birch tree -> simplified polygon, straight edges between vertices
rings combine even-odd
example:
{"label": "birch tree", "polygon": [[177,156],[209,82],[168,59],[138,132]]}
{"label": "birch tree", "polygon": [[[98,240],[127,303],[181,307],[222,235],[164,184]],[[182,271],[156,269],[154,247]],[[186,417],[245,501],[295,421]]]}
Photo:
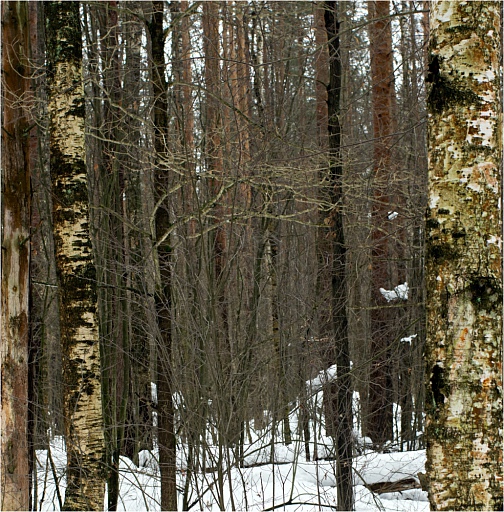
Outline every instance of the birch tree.
{"label": "birch tree", "polygon": [[426,353],[427,471],[430,484],[429,497],[433,510],[503,510],[502,427],[502,285],[501,134],[500,3],[435,1],[431,5],[430,51],[428,81],[429,137],[429,207],[427,217],[427,345]]}
{"label": "birch tree", "polygon": [[51,2],[46,5],[47,30],[46,35],[50,133],[50,158],[53,199],[53,221],[59,289],[62,352],[63,356],[65,430],[67,452],[67,485],[64,510],[103,510],[105,485],[103,465],[104,442],[100,369],[100,356],[97,317],[96,277],[89,229],[89,203],[85,159],[84,116],[85,112],[82,73],[82,46],[78,2]]}
{"label": "birch tree", "polygon": [[28,406],[28,321],[30,245],[29,241],[30,209],[29,136],[29,118],[23,104],[29,89],[29,71],[28,58],[29,47],[27,2],[3,2],[2,7],[2,88],[3,118],[2,131],[2,266],[1,299],[2,316],[0,361],[1,365],[1,423],[2,431],[1,446],[0,509],[5,510],[29,510]]}

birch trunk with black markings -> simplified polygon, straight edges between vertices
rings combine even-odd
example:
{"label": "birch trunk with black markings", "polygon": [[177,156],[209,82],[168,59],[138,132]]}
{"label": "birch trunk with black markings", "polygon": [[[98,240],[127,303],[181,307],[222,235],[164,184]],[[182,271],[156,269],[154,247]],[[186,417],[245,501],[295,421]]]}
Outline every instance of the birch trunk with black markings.
{"label": "birch trunk with black markings", "polygon": [[96,275],[90,234],[88,186],[85,161],[84,126],[85,111],[82,72],[82,46],[78,2],[51,2],[46,5],[47,32],[48,110],[50,121],[50,158],[53,199],[53,224],[59,285],[61,336],[63,360],[65,430],[67,453],[67,483],[64,510],[103,510],[105,489],[105,475],[103,460],[105,451],[103,425],[100,356],[97,315]]}
{"label": "birch trunk with black markings", "polygon": [[427,214],[427,338],[426,357],[427,473],[432,510],[503,510],[502,417],[502,251],[501,168],[502,162],[501,43],[500,2],[462,2],[436,1],[431,4],[430,54],[428,75],[429,143],[429,206]]}

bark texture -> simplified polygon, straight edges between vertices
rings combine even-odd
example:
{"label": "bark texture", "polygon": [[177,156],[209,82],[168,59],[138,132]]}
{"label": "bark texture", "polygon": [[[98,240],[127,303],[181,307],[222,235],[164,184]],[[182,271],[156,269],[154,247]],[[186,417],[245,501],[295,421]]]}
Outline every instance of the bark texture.
{"label": "bark texture", "polygon": [[336,446],[336,465],[337,509],[343,511],[353,510],[354,504],[352,478],[352,389],[350,373],[350,361],[348,335],[346,265],[346,248],[343,221],[343,170],[341,152],[341,126],[340,122],[341,108],[342,73],[340,45],[340,24],[338,14],[338,4],[334,1],[326,1],[324,17],[327,34],[329,54],[329,83],[327,87],[328,105],[328,136],[330,160],[328,193],[332,209],[325,223],[329,226],[327,235],[331,243],[332,270],[331,275],[332,298],[331,303],[331,320],[333,343],[329,364],[336,364],[337,372],[337,380],[330,383],[324,393],[330,393],[330,414],[326,414],[326,423],[331,422],[330,431]]}
{"label": "bark texture", "polygon": [[0,509],[5,510],[29,510],[28,397],[28,317],[30,245],[29,240],[30,212],[29,119],[24,102],[29,91],[28,67],[29,45],[27,2],[3,2],[2,7],[2,94],[3,112],[2,155],[2,259],[1,306],[2,310],[0,359],[1,367],[1,439]]}
{"label": "bark texture", "polygon": [[502,432],[502,247],[501,174],[501,128],[500,9],[500,2],[460,2],[438,1],[431,4],[430,54],[427,81],[429,85],[429,206],[427,220],[427,347],[426,351],[427,469],[432,510],[503,510]]}
{"label": "bark texture", "polygon": [[64,510],[103,510],[105,489],[103,461],[104,443],[99,343],[97,317],[96,276],[89,230],[89,206],[84,143],[84,93],[82,77],[82,46],[79,19],[79,2],[51,2],[46,5],[47,33],[48,81],[50,128],[50,157],[54,215],[54,230],[59,288],[62,352],[63,356],[65,429],[67,448],[67,485]]}
{"label": "bark texture", "polygon": [[176,472],[176,441],[174,427],[172,352],[172,294],[171,290],[172,274],[172,250],[168,233],[170,226],[168,198],[169,182],[169,173],[166,163],[168,159],[168,105],[167,94],[168,88],[165,76],[166,66],[164,54],[164,44],[165,40],[163,26],[164,2],[156,0],[153,4],[152,20],[148,25],[152,47],[151,77],[154,95],[153,109],[154,131],[154,143],[156,156],[155,185],[155,196],[157,207],[155,215],[157,247],[157,256],[159,267],[155,296],[157,320],[159,331],[157,362],[158,423],[159,462],[161,481],[161,510],[177,510]]}
{"label": "bark texture", "polygon": [[370,26],[370,48],[372,83],[372,105],[374,146],[373,150],[374,192],[372,218],[372,266],[371,355],[372,359],[369,383],[369,418],[366,423],[367,433],[377,448],[393,438],[392,380],[390,356],[392,312],[379,288],[392,289],[399,283],[393,282],[391,264],[391,222],[388,217],[389,212],[393,210],[390,192],[392,132],[393,59],[390,13],[390,1],[368,1],[369,18],[372,22]]}

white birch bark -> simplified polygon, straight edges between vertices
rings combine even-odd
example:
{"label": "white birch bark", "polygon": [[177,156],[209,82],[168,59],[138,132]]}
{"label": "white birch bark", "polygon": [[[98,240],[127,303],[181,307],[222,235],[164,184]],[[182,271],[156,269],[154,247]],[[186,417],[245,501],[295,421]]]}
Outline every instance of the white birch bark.
{"label": "white birch bark", "polygon": [[501,163],[500,32],[500,2],[467,2],[437,1],[431,3],[430,57],[428,74],[429,140],[429,206],[427,222],[427,300],[428,330],[426,356],[427,380],[427,471],[430,482],[429,495],[432,510],[502,510],[503,484],[502,457],[502,250]]}
{"label": "white birch bark", "polygon": [[103,465],[104,443],[96,287],[96,275],[93,259],[89,228],[89,204],[85,161],[84,130],[84,91],[82,77],[82,49],[80,35],[78,2],[52,2],[46,6],[48,20],[48,59],[51,172],[54,212],[53,225],[59,283],[61,337],[63,360],[65,429],[67,449],[67,485],[64,510],[104,510],[105,476]]}

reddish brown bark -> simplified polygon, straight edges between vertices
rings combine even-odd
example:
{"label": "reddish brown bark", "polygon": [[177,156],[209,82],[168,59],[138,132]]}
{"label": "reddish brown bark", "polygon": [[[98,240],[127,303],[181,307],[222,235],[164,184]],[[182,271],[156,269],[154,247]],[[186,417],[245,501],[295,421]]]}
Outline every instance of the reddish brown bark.
{"label": "reddish brown bark", "polygon": [[3,2],[2,7],[2,58],[3,99],[2,170],[2,269],[1,300],[2,304],[1,355],[1,424],[2,428],[0,493],[2,510],[28,510],[29,504],[28,402],[28,314],[30,245],[29,240],[30,210],[29,119],[24,103],[30,86],[28,60],[30,44],[29,38],[27,2]]}
{"label": "reddish brown bark", "polygon": [[[191,151],[194,146],[194,112],[192,104],[192,93],[190,84],[192,83],[191,52],[189,16],[184,16],[181,21],[181,35],[182,39],[181,43],[182,49],[181,55],[182,65],[182,76],[183,82],[182,93],[184,113],[184,142],[187,151]],[[182,12],[188,11],[188,1],[181,1],[181,8]]]}
{"label": "reddish brown bark", "polygon": [[389,290],[398,284],[391,282],[390,253],[390,221],[388,217],[391,200],[389,193],[390,182],[391,148],[393,128],[392,110],[393,102],[393,64],[392,41],[389,11],[389,1],[368,1],[369,19],[373,21],[370,26],[370,40],[372,91],[373,129],[374,144],[373,155],[374,183],[374,196],[372,216],[372,268],[371,355],[372,359],[369,388],[369,407],[368,434],[376,445],[380,445],[392,439],[393,434],[392,423],[392,392],[391,369],[389,345],[391,341],[389,333],[391,313],[386,300],[378,289],[383,288]]}
{"label": "reddish brown bark", "polygon": [[[191,59],[191,47],[190,34],[191,24],[188,1],[181,1],[180,4],[172,2],[170,7],[172,11],[172,18],[175,25],[173,29],[173,42],[172,63],[175,86],[175,93],[177,100],[174,106],[177,110],[175,123],[176,133],[180,146],[179,150],[183,161],[183,168],[182,185],[180,189],[180,199],[179,204],[183,206],[183,215],[191,216],[194,212],[194,206],[196,183],[196,175],[194,159],[195,155],[194,136],[194,112],[192,86],[193,77]],[[185,228],[187,231],[189,248],[193,244],[197,226],[197,220],[190,220]]]}
{"label": "reddish brown bark", "polygon": [[[214,2],[208,2],[203,4],[203,37],[205,61],[206,113],[206,142],[205,146],[207,167],[211,177],[211,188],[210,193],[214,196],[218,195],[220,189],[223,185],[223,174],[222,131],[222,111],[220,102],[221,92],[219,38],[218,23],[220,7],[220,3]],[[227,242],[225,228],[219,225],[215,232],[214,243],[215,265],[215,278],[219,280],[225,266],[225,258]],[[223,207],[217,207],[216,217],[218,221],[223,219]],[[225,325],[226,323],[227,313],[223,309],[222,314]]]}

